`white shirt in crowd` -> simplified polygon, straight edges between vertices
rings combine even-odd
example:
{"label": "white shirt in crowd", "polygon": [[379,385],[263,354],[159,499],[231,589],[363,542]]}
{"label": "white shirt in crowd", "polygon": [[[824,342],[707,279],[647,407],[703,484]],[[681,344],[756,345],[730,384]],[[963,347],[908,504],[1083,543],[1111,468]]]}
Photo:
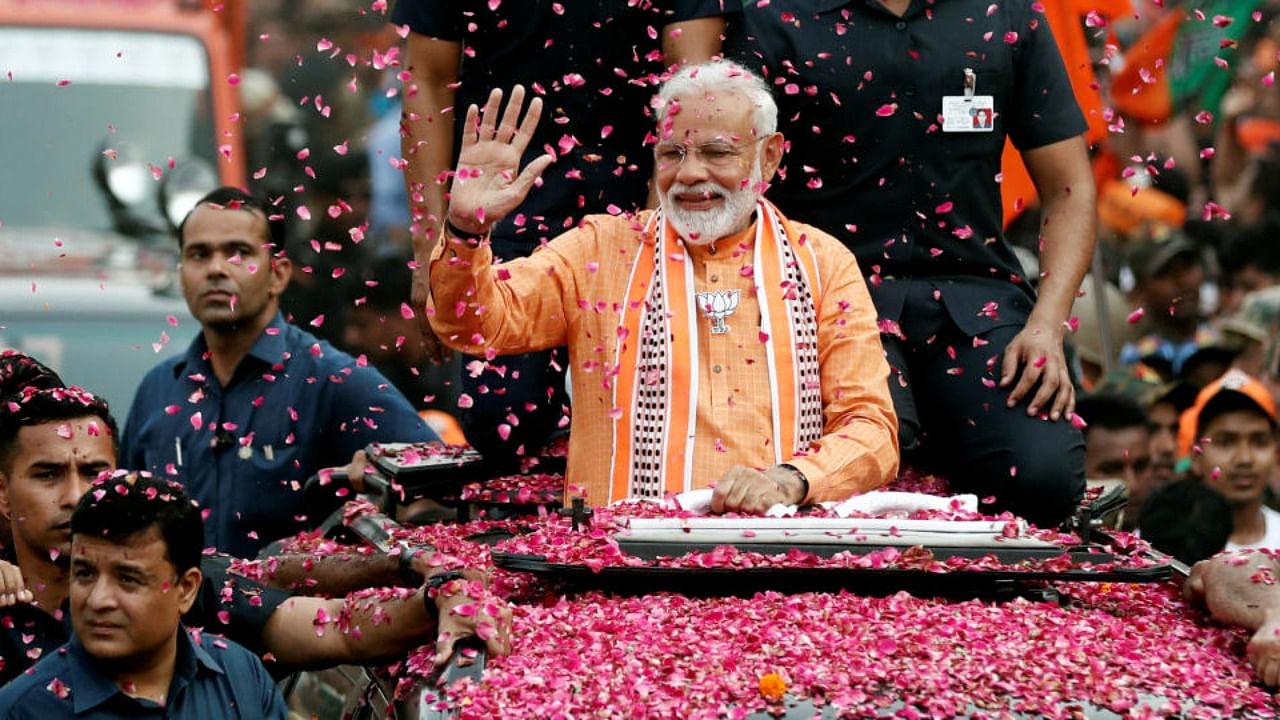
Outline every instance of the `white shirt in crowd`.
{"label": "white shirt in crowd", "polygon": [[1263,514],[1265,530],[1263,537],[1258,542],[1242,545],[1228,541],[1225,549],[1229,551],[1247,549],[1280,549],[1280,513],[1264,505],[1260,508]]}

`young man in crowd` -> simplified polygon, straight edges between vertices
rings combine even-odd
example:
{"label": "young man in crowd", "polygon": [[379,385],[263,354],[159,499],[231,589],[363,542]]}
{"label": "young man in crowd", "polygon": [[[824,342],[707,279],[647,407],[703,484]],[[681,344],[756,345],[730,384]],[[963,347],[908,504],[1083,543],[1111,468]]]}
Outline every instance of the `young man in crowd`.
{"label": "young man in crowd", "polygon": [[1123,515],[1121,529],[1130,530],[1137,527],[1145,500],[1154,487],[1152,480],[1152,460],[1147,416],[1137,402],[1125,396],[1108,394],[1092,394],[1077,401],[1076,412],[1087,424],[1084,430],[1086,446],[1086,474],[1089,479],[1117,478],[1124,481],[1128,490],[1128,504]]}
{"label": "young man in crowd", "polygon": [[[505,651],[508,615],[464,617],[449,610],[469,600],[455,574],[432,566],[431,553],[417,552],[400,558],[341,555],[318,557],[307,555],[284,556],[273,561],[270,582],[302,592],[341,595],[364,588],[395,585],[410,579],[430,576],[419,591],[404,590],[388,600],[361,601],[292,595],[229,572],[222,558],[207,555],[201,562],[204,582],[186,619],[190,625],[225,634],[260,654],[274,658],[280,670],[398,656],[436,637],[439,661],[447,660],[457,639],[474,634],[482,623],[494,630],[488,649],[498,653]],[[68,640],[69,534],[71,513],[98,474],[116,468],[116,424],[103,400],[77,388],[63,387],[58,377],[26,356],[9,353],[0,359],[0,512],[13,522],[12,559],[22,573],[0,572],[0,605],[16,603],[0,612],[0,682],[6,682]],[[348,619],[359,631],[316,633],[315,620],[318,615]]]}
{"label": "young man in crowd", "polygon": [[287,718],[283,696],[259,659],[239,644],[185,628],[180,619],[194,605],[202,580],[200,561],[204,542],[201,512],[176,483],[131,475],[102,478],[83,496],[70,517],[70,617],[76,633],[62,650],[45,656],[32,671],[0,689],[0,718],[52,720],[79,717],[122,718],[159,713],[174,720],[228,717]]}
{"label": "young man in crowd", "polygon": [[1233,531],[1227,546],[1229,550],[1252,548],[1280,549],[1280,514],[1263,504],[1267,482],[1276,462],[1277,411],[1275,401],[1261,382],[1238,370],[1232,370],[1200,391],[1193,406],[1181,416],[1179,432],[1179,448],[1182,455],[1191,457],[1191,473],[1227,498],[1233,509]]}
{"label": "young man in crowd", "polygon": [[292,265],[282,252],[283,218],[278,210],[235,188],[217,188],[200,200],[179,227],[180,281],[189,309],[202,326],[187,352],[166,360],[146,374],[134,397],[120,449],[121,466],[177,478],[206,511],[206,544],[238,557],[251,557],[272,540],[292,534],[306,525],[301,490],[304,482],[322,468],[343,465],[370,442],[424,441],[438,439],[400,393],[382,374],[285,321],[279,310],[280,295],[290,280]]}
{"label": "young man in crowd", "polygon": [[1164,486],[1174,481],[1178,474],[1178,429],[1181,415],[1194,404],[1198,389],[1184,381],[1160,387],[1147,405],[1147,412],[1152,463],[1152,484],[1157,487]]}
{"label": "young man in crowd", "polygon": [[1182,376],[1184,363],[1202,348],[1201,339],[1197,337],[1204,320],[1200,304],[1200,290],[1205,278],[1204,264],[1198,247],[1182,231],[1173,231],[1165,235],[1137,244],[1127,258],[1135,280],[1131,295],[1132,305],[1144,311],[1136,328],[1138,339],[1125,345],[1120,352],[1120,363],[1132,364],[1140,361],[1160,373],[1162,378],[1169,381]]}
{"label": "young man in crowd", "polygon": [[1220,284],[1221,298],[1218,310],[1222,316],[1229,317],[1241,308],[1245,296],[1252,292],[1280,284],[1280,245],[1275,241],[1280,234],[1280,220],[1273,216],[1267,216],[1257,222],[1240,228],[1229,240],[1220,256],[1221,270]]}

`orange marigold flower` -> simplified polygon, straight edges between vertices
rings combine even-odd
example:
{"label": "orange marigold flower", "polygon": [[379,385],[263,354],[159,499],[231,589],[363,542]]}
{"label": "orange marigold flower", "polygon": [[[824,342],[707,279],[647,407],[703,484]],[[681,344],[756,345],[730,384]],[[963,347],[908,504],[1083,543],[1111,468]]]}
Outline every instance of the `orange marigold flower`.
{"label": "orange marigold flower", "polygon": [[788,688],[785,680],[778,673],[769,673],[762,676],[759,681],[758,688],[761,695],[767,700],[774,702],[780,701],[786,693]]}

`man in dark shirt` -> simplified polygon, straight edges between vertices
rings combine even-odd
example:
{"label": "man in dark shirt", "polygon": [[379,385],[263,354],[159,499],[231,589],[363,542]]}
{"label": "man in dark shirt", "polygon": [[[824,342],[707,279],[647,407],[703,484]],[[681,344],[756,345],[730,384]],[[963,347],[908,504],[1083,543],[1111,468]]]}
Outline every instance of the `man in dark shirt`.
{"label": "man in dark shirt", "polygon": [[[280,587],[338,596],[333,599],[297,595],[264,585],[230,571],[226,556],[208,555],[201,557],[202,584],[183,620],[190,626],[221,633],[270,660],[271,671],[286,675],[290,669],[396,657],[436,637],[439,660],[447,660],[457,639],[475,634],[478,625],[495,621],[497,629],[490,650],[503,652],[508,618],[469,618],[448,611],[470,599],[456,588],[443,588],[429,600],[429,588],[393,591],[387,598],[354,599],[341,596],[369,587],[386,587],[433,577],[428,586],[446,576],[426,549],[415,549],[401,557],[334,554],[318,557],[292,554],[271,559],[267,580]],[[10,572],[0,572],[0,684],[6,683],[68,640],[71,631],[67,612],[69,527],[70,514],[98,474],[115,468],[116,423],[103,400],[77,388],[62,386],[60,378],[26,356],[12,353],[0,357],[0,512],[13,521],[12,556],[0,562],[0,567],[16,561],[21,572],[15,584]],[[353,631],[316,634],[316,617],[347,620]]]}
{"label": "man in dark shirt", "polygon": [[186,353],[165,361],[150,371],[136,391],[119,453],[122,466],[177,478],[206,511],[206,542],[217,550],[249,558],[269,542],[300,530],[308,520],[302,513],[302,484],[320,469],[344,464],[369,442],[408,442],[438,439],[400,393],[379,372],[283,320],[277,306],[292,269],[288,259],[280,253],[284,222],[275,209],[235,188],[219,188],[200,200],[179,228],[181,284],[189,308],[203,328]]}
{"label": "man in dark shirt", "polygon": [[[992,3],[987,0],[778,0],[746,4],[726,43],[727,54],[770,78],[779,99],[779,115],[792,142],[784,176],[768,195],[788,215],[813,224],[842,239],[856,253],[878,311],[889,361],[905,461],[944,474],[961,488],[979,493],[1043,525],[1058,522],[1071,512],[1084,487],[1082,438],[1069,422],[1075,398],[1062,348],[1065,321],[1093,250],[1095,194],[1082,133],[1086,127],[1044,15],[1027,2]],[[1002,232],[1000,187],[1001,155],[1007,135],[1020,151],[1041,196],[1042,266],[1038,300]]]}
{"label": "man in dark shirt", "polygon": [[[547,151],[556,154],[556,165],[543,175],[541,188],[493,228],[491,248],[500,261],[526,256],[543,242],[575,226],[586,214],[635,210],[645,205],[652,168],[652,155],[645,143],[653,123],[644,113],[666,64],[703,62],[719,52],[727,5],[720,0],[662,0],[638,2],[553,2],[549,0],[491,3],[480,0],[399,0],[392,21],[409,27],[406,64],[411,77],[405,84],[403,146],[418,268],[414,281],[413,304],[419,311],[427,305],[427,264],[444,212],[448,174],[455,166],[462,130],[453,109],[483,105],[491,88],[523,85],[545,100],[547,117],[530,143],[525,163]],[[536,451],[559,426],[569,400],[564,388],[568,357],[563,349],[500,358],[468,357],[463,358],[461,417],[467,440],[491,461],[511,460]],[[431,332],[425,313],[420,313],[420,326],[437,358],[447,352]]]}
{"label": "man in dark shirt", "polygon": [[240,716],[287,718],[283,697],[259,659],[236,643],[200,633],[189,634],[179,619],[193,605],[202,580],[199,567],[204,539],[199,508],[187,498],[179,484],[135,475],[101,480],[81,498],[70,520],[72,578],[69,604],[76,636],[64,647],[41,660],[33,670],[0,690],[0,718],[72,718],[90,711],[96,717],[210,718]]}
{"label": "man in dark shirt", "polygon": [[1111,478],[1124,480],[1128,494],[1128,500],[1121,521],[1121,528],[1130,531],[1138,527],[1145,501],[1151,492],[1160,487],[1153,479],[1149,429],[1147,415],[1137,401],[1124,395],[1096,392],[1082,398],[1077,405],[1077,413],[1087,424],[1084,433],[1086,444],[1086,469],[1088,478],[1094,480]]}

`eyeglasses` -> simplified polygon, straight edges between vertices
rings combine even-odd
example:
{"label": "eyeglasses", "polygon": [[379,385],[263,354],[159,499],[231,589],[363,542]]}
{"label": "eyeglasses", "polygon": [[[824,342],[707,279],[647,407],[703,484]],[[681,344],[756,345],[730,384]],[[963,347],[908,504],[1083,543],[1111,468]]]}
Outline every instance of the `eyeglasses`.
{"label": "eyeglasses", "polygon": [[[724,142],[711,142],[694,146],[675,143],[663,143],[656,146],[655,157],[659,164],[658,170],[674,169],[680,167],[690,153],[695,155],[700,163],[710,168],[724,169],[736,164],[750,145],[737,146]],[[766,138],[755,139],[752,145]]]}

